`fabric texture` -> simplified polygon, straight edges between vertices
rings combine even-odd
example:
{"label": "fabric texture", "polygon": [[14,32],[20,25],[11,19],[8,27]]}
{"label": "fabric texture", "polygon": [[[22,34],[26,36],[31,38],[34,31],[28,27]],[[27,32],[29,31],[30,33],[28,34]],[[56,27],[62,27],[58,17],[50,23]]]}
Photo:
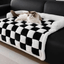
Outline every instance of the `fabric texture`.
{"label": "fabric texture", "polygon": [[4,18],[6,19],[2,19],[0,23],[0,41],[1,41],[12,46],[17,48],[33,56],[34,56],[43,61],[44,59],[45,61],[45,46],[48,35],[49,35],[54,32],[58,30],[59,29],[53,28],[52,27],[53,23],[57,21],[53,20],[42,18],[41,24],[42,23],[41,25],[34,23],[26,23],[25,21],[21,22],[17,22],[13,21],[16,19],[14,18]]}

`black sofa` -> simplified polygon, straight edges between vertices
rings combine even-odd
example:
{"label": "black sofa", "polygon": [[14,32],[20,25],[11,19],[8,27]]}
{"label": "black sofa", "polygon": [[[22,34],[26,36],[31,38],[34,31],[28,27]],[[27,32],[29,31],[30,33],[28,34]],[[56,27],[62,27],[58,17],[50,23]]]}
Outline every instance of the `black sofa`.
{"label": "black sofa", "polygon": [[10,2],[10,0],[5,0],[7,1],[4,0],[0,0],[0,5],[7,4],[11,3]]}
{"label": "black sofa", "polygon": [[[28,11],[32,10],[40,12],[42,12],[50,14],[54,14],[64,16],[64,2],[60,2],[56,1],[58,2],[54,1],[56,2],[52,1],[48,1],[38,0],[39,1],[35,0],[11,0],[11,3],[10,4],[2,5],[0,7],[0,18],[4,18],[7,12],[9,12],[11,9],[16,10],[30,10]],[[64,64],[64,28],[63,28],[58,31],[50,35],[49,36],[47,40],[45,51],[46,53],[46,57],[45,61],[50,63],[51,64]]]}

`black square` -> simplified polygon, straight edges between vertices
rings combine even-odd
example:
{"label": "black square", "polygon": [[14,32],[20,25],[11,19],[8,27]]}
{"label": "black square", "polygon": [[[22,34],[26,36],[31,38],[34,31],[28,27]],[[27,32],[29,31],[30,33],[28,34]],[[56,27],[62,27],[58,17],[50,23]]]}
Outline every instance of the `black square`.
{"label": "black square", "polygon": [[18,17],[12,17],[13,19],[11,20],[15,22],[15,19]]}
{"label": "black square", "polygon": [[34,39],[39,40],[41,36],[42,33],[36,32],[35,32],[33,36]]}
{"label": "black square", "polygon": [[20,43],[20,47],[25,50],[26,50],[26,45],[22,43]]}
{"label": "black square", "polygon": [[19,26],[23,27],[26,27],[28,25],[24,24]]}
{"label": "black square", "polygon": [[42,46],[42,42],[39,42],[39,48],[41,51]]}
{"label": "black square", "polygon": [[27,22],[25,21],[20,22],[24,24]]}
{"label": "black square", "polygon": [[42,20],[41,23],[44,24],[45,24],[45,21]]}
{"label": "black square", "polygon": [[10,33],[11,31],[10,30],[6,30],[6,36],[10,37]]}
{"label": "black square", "polygon": [[9,20],[8,19],[4,19],[3,22],[8,22]]}
{"label": "black square", "polygon": [[0,28],[0,35],[2,32],[2,28]]}
{"label": "black square", "polygon": [[42,25],[45,26],[48,24],[44,23],[47,21],[41,21]]}
{"label": "black square", "polygon": [[30,29],[36,31],[40,28],[34,27],[32,28]]}
{"label": "black square", "polygon": [[3,26],[3,28],[5,28],[6,29],[8,25],[6,22]]}
{"label": "black square", "polygon": [[11,24],[15,24],[14,25],[18,23],[19,22],[11,22]]}
{"label": "black square", "polygon": [[16,19],[18,17],[13,17],[11,18]]}
{"label": "black square", "polygon": [[32,23],[31,26],[35,26],[34,27],[38,25],[34,23]]}
{"label": "black square", "polygon": [[29,29],[23,29],[21,33],[21,35],[27,36],[28,30]]}
{"label": "black square", "polygon": [[20,34],[16,33],[15,34],[15,39],[18,41],[20,41]]}
{"label": "black square", "polygon": [[53,23],[55,21],[53,20],[48,20],[48,21]]}
{"label": "black square", "polygon": [[55,21],[53,20],[47,20],[52,23],[49,24],[51,24]]}
{"label": "black square", "polygon": [[48,24],[43,24],[41,25],[46,26]]}
{"label": "black square", "polygon": [[51,28],[49,27],[45,26],[47,27],[44,27],[42,28],[47,30],[47,31]]}
{"label": "black square", "polygon": [[2,35],[1,36],[3,41],[6,41],[6,36]]}
{"label": "black square", "polygon": [[26,38],[26,44],[30,46],[32,46],[32,39],[27,37]]}
{"label": "black square", "polygon": [[34,48],[32,48],[32,53],[38,56],[39,56],[39,50]]}
{"label": "black square", "polygon": [[15,39],[10,38],[10,40],[11,44],[15,45]]}
{"label": "black square", "polygon": [[17,31],[15,30],[19,27],[15,25],[12,27],[12,31]]}

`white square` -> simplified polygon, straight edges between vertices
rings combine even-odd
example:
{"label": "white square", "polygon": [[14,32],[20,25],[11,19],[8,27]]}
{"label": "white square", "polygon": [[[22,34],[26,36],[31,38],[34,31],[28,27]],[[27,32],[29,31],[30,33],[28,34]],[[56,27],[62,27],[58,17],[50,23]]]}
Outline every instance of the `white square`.
{"label": "white square", "polygon": [[6,23],[10,24],[10,23],[14,21],[7,21]]}
{"label": "white square", "polygon": [[33,28],[33,26],[27,26],[24,28],[29,29]]}
{"label": "white square", "polygon": [[16,47],[19,48],[20,48],[20,42],[16,40],[15,41]]}
{"label": "white square", "polygon": [[46,19],[42,20],[47,22],[49,19],[44,18]]}
{"label": "white square", "polygon": [[6,29],[2,28],[2,35],[6,35]]}
{"label": "white square", "polygon": [[39,28],[42,28],[44,26],[42,25],[39,25],[35,27]]}
{"label": "white square", "polygon": [[39,50],[39,55],[42,56],[42,51],[44,54],[44,51]]}
{"label": "white square", "polygon": [[10,37],[7,37],[6,35],[6,41],[9,45],[10,43]]}
{"label": "white square", "polygon": [[52,23],[50,22],[46,21],[48,22],[44,22],[49,25],[50,24]]}
{"label": "white square", "polygon": [[0,40],[2,40],[1,35],[0,33]]}
{"label": "white square", "polygon": [[39,29],[39,30],[36,31],[42,33],[43,33],[47,30],[43,29]]}
{"label": "white square", "polygon": [[26,51],[30,53],[32,53],[32,47],[27,45],[26,46]]}
{"label": "white square", "polygon": [[16,31],[16,33],[21,34],[21,31],[24,29],[22,27],[18,27]]}
{"label": "white square", "polygon": [[13,31],[11,31],[10,37],[14,39],[15,39],[15,32]]}
{"label": "white square", "polygon": [[1,22],[0,25],[0,27],[4,27],[3,26],[5,23],[6,22]]}
{"label": "white square", "polygon": [[23,25],[23,24],[19,22],[14,25],[18,25],[17,26]]}
{"label": "white square", "polygon": [[29,31],[27,35],[27,37],[33,38],[33,36],[35,32],[36,31],[30,30]]}
{"label": "white square", "polygon": [[33,23],[26,23],[27,25],[31,25]]}
{"label": "white square", "polygon": [[[15,19],[11,17],[12,18],[7,19],[11,21],[11,20]],[[12,22],[13,22],[14,21],[12,21]]]}
{"label": "white square", "polygon": [[20,42],[25,44],[26,43],[25,40],[26,42],[26,37],[22,35],[20,37]]}
{"label": "white square", "polygon": [[34,39],[32,39],[32,47],[38,49],[39,49],[39,41],[38,41]]}
{"label": "white square", "polygon": [[39,41],[42,42],[44,37],[44,34],[42,34]]}
{"label": "white square", "polygon": [[12,30],[13,25],[11,24],[10,23],[7,27],[8,30]]}

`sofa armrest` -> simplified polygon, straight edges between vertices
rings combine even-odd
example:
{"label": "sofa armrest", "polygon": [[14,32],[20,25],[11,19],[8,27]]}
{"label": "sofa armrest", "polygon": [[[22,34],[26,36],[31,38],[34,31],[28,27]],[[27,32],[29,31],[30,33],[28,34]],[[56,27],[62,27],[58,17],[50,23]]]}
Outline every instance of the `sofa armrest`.
{"label": "sofa armrest", "polygon": [[0,16],[5,15],[6,15],[6,13],[10,11],[10,7],[11,8],[9,4],[4,4],[6,5],[0,5]]}

